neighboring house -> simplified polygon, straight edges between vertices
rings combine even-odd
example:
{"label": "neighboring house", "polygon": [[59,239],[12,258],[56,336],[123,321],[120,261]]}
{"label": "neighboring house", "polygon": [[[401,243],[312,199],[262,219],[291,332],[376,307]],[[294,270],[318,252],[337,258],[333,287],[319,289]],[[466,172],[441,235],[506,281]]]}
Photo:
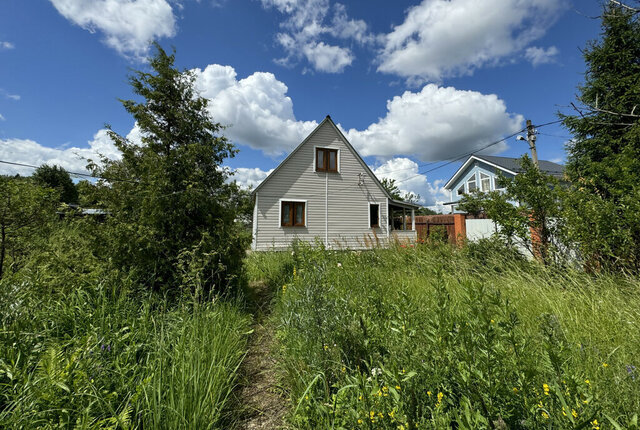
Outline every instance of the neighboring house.
{"label": "neighboring house", "polygon": [[373,173],[328,115],[318,126],[253,192],[255,199],[253,219],[253,250],[285,249],[296,239],[312,242],[319,240],[329,248],[343,248],[356,249],[387,245],[390,239],[415,240],[414,209],[421,206],[408,202],[393,200]]}
{"label": "neighboring house", "polygon": [[[508,178],[512,178],[522,171],[518,158],[478,155],[471,155],[455,173],[449,181],[445,184],[444,188],[449,191],[450,197],[450,201],[444,204],[444,206],[449,206],[451,213],[456,211],[457,204],[461,199],[464,194],[468,194],[477,189],[484,191],[491,191],[500,189],[497,182],[498,172]],[[559,164],[544,160],[539,160],[539,166],[540,170],[559,178],[563,176],[564,167]]]}

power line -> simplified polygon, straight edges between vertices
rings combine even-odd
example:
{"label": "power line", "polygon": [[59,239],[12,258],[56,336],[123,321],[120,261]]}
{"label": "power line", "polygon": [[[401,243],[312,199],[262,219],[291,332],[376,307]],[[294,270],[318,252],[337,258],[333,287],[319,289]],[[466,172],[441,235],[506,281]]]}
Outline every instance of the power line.
{"label": "power line", "polygon": [[[136,183],[140,183],[140,181],[136,181],[125,179],[112,178],[100,176],[84,173],[69,171],[67,171],[70,175],[75,176],[85,177],[97,179],[101,179],[106,180],[112,182],[121,182]],[[32,168],[36,169],[41,166],[37,166],[23,163],[12,162],[3,160],[0,160],[0,163],[4,164],[17,166],[22,167]]]}

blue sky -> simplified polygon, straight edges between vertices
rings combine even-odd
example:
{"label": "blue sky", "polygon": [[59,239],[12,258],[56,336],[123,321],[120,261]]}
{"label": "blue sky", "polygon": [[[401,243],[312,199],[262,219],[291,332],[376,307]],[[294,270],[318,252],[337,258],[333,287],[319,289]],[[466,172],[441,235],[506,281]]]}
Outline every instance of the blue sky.
{"label": "blue sky", "polygon": [[[401,0],[397,1],[269,0],[58,0],[46,1],[3,0],[0,10],[0,159],[38,165],[42,163],[58,164],[78,172],[87,163],[78,157],[118,156],[103,130],[107,123],[120,133],[137,139],[133,121],[117,99],[133,97],[126,78],[131,69],[145,69],[150,40],[157,40],[166,48],[176,47],[178,68],[194,69],[200,94],[210,99],[210,109],[214,119],[229,126],[224,133],[241,149],[237,157],[228,161],[240,183],[255,185],[329,113],[377,174],[397,179],[402,190],[418,193],[427,206],[448,199],[441,187],[461,163],[454,163],[426,173],[447,159],[472,151],[523,128],[525,117],[539,125],[556,119],[557,110],[569,112],[585,68],[580,49],[599,34],[599,21],[587,17],[599,15],[600,2],[593,0]],[[538,148],[540,158],[561,162],[568,133],[556,125],[539,129]],[[511,139],[489,149],[494,154],[517,157],[529,149],[524,143]],[[0,172],[29,174],[31,170],[0,165]]]}

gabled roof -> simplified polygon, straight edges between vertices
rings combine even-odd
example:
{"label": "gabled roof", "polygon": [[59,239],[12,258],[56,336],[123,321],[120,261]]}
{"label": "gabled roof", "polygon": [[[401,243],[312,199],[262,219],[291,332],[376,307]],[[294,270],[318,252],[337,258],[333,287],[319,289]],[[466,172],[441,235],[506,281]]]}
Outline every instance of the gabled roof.
{"label": "gabled roof", "polygon": [[[469,165],[475,160],[482,162],[508,173],[515,175],[523,171],[520,165],[520,158],[480,155],[471,155],[454,174],[449,181],[445,184],[444,188],[447,189],[456,182]],[[539,160],[539,167],[541,171],[556,177],[561,178],[564,172],[564,166],[547,160]]]}
{"label": "gabled roof", "polygon": [[402,201],[395,201],[389,194],[369,167],[364,161],[359,154],[340,130],[328,114],[323,121],[284,159],[253,191],[252,194],[255,194],[262,186],[265,183],[277,173],[280,169],[300,148],[304,146],[309,139],[326,123],[330,124],[334,129],[347,147],[349,148],[361,165],[373,180],[376,185],[382,190],[388,199],[402,205],[414,207],[421,207],[421,206],[410,202]]}

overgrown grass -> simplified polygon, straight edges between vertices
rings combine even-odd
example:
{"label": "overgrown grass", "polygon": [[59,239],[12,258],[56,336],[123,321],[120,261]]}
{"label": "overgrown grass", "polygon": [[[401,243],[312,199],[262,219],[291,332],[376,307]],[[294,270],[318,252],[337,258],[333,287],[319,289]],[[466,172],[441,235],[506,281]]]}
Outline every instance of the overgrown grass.
{"label": "overgrown grass", "polygon": [[299,428],[603,428],[637,428],[637,412],[640,408],[640,281],[614,275],[590,276],[574,269],[545,268],[533,262],[528,262],[489,242],[458,250],[445,245],[360,252],[337,252],[301,247],[290,253],[262,254],[251,261],[257,274],[266,267],[283,268],[281,275],[269,274],[274,283],[279,280],[279,297],[273,316],[281,349],[281,369],[292,398],[291,422]]}
{"label": "overgrown grass", "polygon": [[0,428],[228,428],[237,417],[228,408],[229,396],[236,383],[236,372],[245,352],[250,319],[235,303],[220,301],[200,303],[187,298],[169,301],[130,282],[125,274],[107,271],[106,265],[94,256],[83,243],[86,237],[80,227],[68,226],[52,236],[42,250],[21,271],[0,281]]}

